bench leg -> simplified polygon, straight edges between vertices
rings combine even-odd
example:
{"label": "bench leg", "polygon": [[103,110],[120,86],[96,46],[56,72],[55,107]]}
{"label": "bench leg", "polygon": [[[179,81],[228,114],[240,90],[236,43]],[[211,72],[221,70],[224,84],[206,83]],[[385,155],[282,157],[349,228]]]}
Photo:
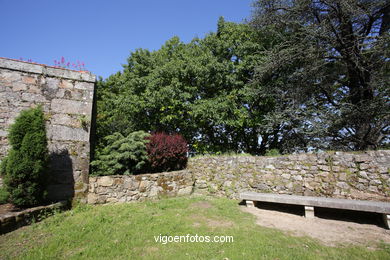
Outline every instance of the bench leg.
{"label": "bench leg", "polygon": [[390,229],[390,215],[386,214],[382,214],[385,226],[387,229]]}
{"label": "bench leg", "polygon": [[308,218],[312,218],[316,217],[314,215],[314,207],[310,206],[305,206],[305,217]]}
{"label": "bench leg", "polygon": [[254,207],[254,202],[249,200],[246,200],[246,206],[249,207]]}

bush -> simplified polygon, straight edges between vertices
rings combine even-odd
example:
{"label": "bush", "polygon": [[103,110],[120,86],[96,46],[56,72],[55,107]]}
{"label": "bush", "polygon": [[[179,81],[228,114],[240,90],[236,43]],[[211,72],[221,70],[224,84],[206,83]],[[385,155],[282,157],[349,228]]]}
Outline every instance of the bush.
{"label": "bush", "polygon": [[146,146],[148,134],[142,131],[141,131],[131,133],[126,137],[117,132],[112,135],[106,136],[105,139],[107,146],[102,151],[98,151],[96,158],[91,164],[93,168],[93,175],[133,174],[142,171],[148,160],[146,150]]}
{"label": "bush", "polygon": [[4,182],[6,189],[9,194],[9,199],[14,205],[24,207],[37,205],[43,202],[46,194],[45,188],[46,188],[48,157],[47,141],[45,125],[44,114],[41,106],[31,109],[22,111],[19,116],[15,119],[15,123],[10,128],[8,138],[11,148],[6,158],[3,162],[1,168],[4,175]]}
{"label": "bush", "polygon": [[8,159],[6,155],[2,160],[0,164],[0,176],[5,176],[6,172],[7,159]]}
{"label": "bush", "polygon": [[6,204],[8,202],[9,194],[4,187],[0,187],[0,204]]}
{"label": "bush", "polygon": [[150,169],[153,172],[157,172],[179,170],[185,168],[188,160],[187,156],[188,150],[187,143],[182,136],[177,134],[173,135],[169,135],[164,133],[156,133],[149,137],[149,141],[146,146],[149,159]]}

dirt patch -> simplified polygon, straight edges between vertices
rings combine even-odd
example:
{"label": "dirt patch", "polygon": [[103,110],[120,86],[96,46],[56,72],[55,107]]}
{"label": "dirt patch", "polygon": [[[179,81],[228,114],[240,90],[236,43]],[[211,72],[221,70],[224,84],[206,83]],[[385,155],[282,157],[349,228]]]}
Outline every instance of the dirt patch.
{"label": "dirt patch", "polygon": [[365,246],[369,245],[373,249],[382,241],[386,243],[390,243],[390,231],[374,224],[357,223],[348,221],[343,221],[332,219],[317,218],[309,219],[295,214],[266,209],[254,208],[249,208],[242,205],[241,209],[256,216],[256,224],[266,227],[275,228],[280,230],[288,234],[298,236],[308,236],[317,240],[328,246],[353,245],[360,245]]}
{"label": "dirt patch", "polygon": [[201,208],[204,209],[208,209],[213,207],[212,204],[206,201],[199,201],[201,202],[196,202],[191,204],[191,207]]}
{"label": "dirt patch", "polygon": [[202,216],[197,215],[193,215],[189,218],[193,221],[193,227],[200,227],[204,222],[206,225],[206,226],[212,229],[217,228],[228,228],[233,226],[235,224],[231,221],[221,219],[217,219],[219,220],[209,218]]}

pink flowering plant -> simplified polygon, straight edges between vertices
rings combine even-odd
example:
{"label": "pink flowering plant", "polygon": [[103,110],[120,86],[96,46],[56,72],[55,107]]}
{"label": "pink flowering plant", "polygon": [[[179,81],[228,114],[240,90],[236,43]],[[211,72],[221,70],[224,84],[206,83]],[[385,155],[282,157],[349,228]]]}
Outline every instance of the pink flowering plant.
{"label": "pink flowering plant", "polygon": [[[54,60],[54,67],[61,68],[70,69],[80,71],[87,71],[87,69],[85,67],[85,63],[81,61],[77,60],[77,62],[73,62],[65,61],[67,60],[63,57],[62,56],[60,60]],[[21,57],[18,60],[26,62],[34,63],[36,62],[31,59],[25,59]]]}
{"label": "pink flowering plant", "polygon": [[54,65],[55,67],[71,69],[81,71],[86,71],[85,65],[84,62],[77,60],[77,62],[72,62],[66,61],[64,57],[60,57],[62,58],[59,60],[54,60]]}

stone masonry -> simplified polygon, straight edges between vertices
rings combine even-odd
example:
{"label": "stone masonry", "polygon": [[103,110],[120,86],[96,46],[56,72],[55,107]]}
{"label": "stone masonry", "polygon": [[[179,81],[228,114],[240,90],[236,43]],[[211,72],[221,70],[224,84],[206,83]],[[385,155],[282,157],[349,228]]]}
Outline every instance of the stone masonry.
{"label": "stone masonry", "polygon": [[88,197],[88,202],[94,204],[99,203],[133,201],[162,196],[174,196],[194,193],[221,196],[238,199],[241,191],[254,191],[266,193],[289,194],[312,196],[384,201],[390,202],[390,150],[381,150],[355,153],[337,152],[329,152],[314,154],[302,154],[273,157],[249,156],[210,156],[191,158],[185,170],[167,173],[138,175],[134,176],[116,176],[90,177],[90,185]]}
{"label": "stone masonry", "polygon": [[88,198],[88,202],[92,204],[97,204],[113,202],[119,202],[142,201],[147,199],[156,198],[163,196],[173,196],[188,195],[193,192],[194,181],[191,174],[185,170],[183,171],[178,171],[162,173],[137,175],[123,175],[96,177],[90,177],[90,182]]}
{"label": "stone masonry", "polygon": [[8,129],[20,111],[33,107],[39,104],[43,106],[47,122],[46,126],[51,160],[49,195],[50,200],[61,200],[76,197],[84,198],[88,189],[88,181],[90,153],[90,135],[95,81],[96,77],[90,73],[77,71],[8,59],[0,58],[0,160],[5,156],[9,148],[7,140]]}

